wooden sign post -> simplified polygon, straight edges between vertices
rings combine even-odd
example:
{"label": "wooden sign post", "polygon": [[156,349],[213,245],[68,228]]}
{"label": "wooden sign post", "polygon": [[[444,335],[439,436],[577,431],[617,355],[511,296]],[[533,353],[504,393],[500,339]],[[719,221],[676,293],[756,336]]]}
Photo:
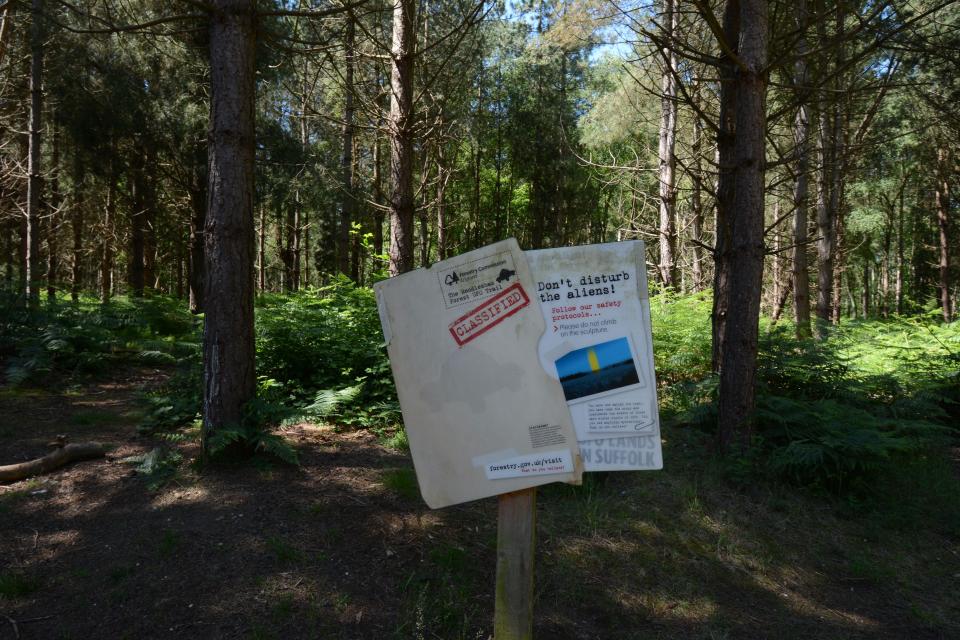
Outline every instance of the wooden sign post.
{"label": "wooden sign post", "polygon": [[494,640],[531,640],[533,636],[533,612],[536,511],[536,487],[498,496],[498,528],[494,631]]}

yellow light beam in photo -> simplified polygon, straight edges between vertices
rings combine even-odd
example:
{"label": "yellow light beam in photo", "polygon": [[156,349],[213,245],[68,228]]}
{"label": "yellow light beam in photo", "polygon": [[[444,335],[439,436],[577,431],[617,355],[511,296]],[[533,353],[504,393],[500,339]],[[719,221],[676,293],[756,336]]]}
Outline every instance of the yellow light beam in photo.
{"label": "yellow light beam in photo", "polygon": [[596,373],[596,372],[600,371],[600,366],[598,358],[595,350],[590,348],[587,355],[589,364],[592,372]]}

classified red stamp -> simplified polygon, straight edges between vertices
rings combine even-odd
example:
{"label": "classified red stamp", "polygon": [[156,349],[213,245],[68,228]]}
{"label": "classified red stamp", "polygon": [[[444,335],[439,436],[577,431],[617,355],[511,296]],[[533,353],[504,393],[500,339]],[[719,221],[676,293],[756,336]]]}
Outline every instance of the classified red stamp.
{"label": "classified red stamp", "polygon": [[487,331],[528,305],[530,301],[526,293],[519,283],[515,283],[488,300],[475,309],[457,319],[449,326],[449,330],[458,345],[463,345]]}

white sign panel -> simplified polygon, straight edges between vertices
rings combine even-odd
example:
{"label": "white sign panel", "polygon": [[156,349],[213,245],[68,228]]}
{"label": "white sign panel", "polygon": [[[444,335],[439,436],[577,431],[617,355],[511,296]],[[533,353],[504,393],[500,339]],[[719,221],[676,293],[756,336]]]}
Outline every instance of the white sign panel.
{"label": "white sign panel", "polygon": [[436,508],[555,482],[579,482],[582,468],[576,435],[560,381],[541,367],[537,347],[546,327],[536,300],[535,286],[526,258],[512,238],[376,284],[378,308],[422,496],[430,507]]}
{"label": "white sign panel", "polygon": [[570,409],[586,471],[605,471],[662,468],[662,462],[648,297],[643,242],[626,242],[529,251],[527,255],[535,282],[534,293],[548,328],[538,348],[543,369],[559,381]]}

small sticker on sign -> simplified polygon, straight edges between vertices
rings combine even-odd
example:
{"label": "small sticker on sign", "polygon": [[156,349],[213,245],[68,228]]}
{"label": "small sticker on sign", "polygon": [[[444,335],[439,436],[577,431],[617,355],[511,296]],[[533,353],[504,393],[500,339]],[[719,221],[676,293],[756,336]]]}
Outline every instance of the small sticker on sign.
{"label": "small sticker on sign", "polygon": [[526,455],[488,463],[485,467],[486,478],[490,480],[553,474],[568,473],[573,471],[573,462],[570,449],[550,452]]}

